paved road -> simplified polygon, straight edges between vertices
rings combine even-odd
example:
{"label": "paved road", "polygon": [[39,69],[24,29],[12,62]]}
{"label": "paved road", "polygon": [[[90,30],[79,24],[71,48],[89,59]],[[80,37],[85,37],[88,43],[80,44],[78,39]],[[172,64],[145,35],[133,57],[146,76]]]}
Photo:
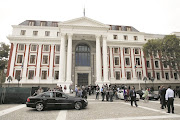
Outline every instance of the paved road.
{"label": "paved road", "polygon": [[79,110],[69,109],[47,109],[44,111],[39,112],[34,109],[25,107],[25,104],[20,104],[16,105],[14,104],[4,105],[0,105],[0,120],[180,120],[180,100],[179,98],[175,98],[175,114],[170,114],[166,113],[168,109],[160,109],[160,106],[159,101],[150,101],[147,103],[143,103],[145,102],[141,100],[136,103],[138,103],[138,107],[132,107],[130,106],[130,102],[125,102],[122,100],[114,100],[114,102],[103,102],[100,100],[94,100],[95,96],[89,96],[88,99],[89,104],[88,105],[86,109]]}

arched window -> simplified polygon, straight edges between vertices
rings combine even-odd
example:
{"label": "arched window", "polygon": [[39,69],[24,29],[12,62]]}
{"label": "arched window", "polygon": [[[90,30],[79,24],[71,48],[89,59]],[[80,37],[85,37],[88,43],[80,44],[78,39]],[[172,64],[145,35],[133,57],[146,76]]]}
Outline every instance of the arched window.
{"label": "arched window", "polygon": [[76,66],[90,66],[90,49],[88,45],[86,44],[80,44],[76,47],[76,51],[75,49],[76,53],[75,52],[76,59]]}

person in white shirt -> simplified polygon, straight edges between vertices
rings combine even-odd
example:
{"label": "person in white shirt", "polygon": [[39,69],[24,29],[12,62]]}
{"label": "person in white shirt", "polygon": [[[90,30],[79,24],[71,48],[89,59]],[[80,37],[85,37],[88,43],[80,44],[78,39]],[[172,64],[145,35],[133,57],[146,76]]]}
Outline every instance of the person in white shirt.
{"label": "person in white shirt", "polygon": [[168,90],[167,88],[165,97],[167,102],[168,112],[166,113],[170,113],[170,106],[172,110],[172,113],[174,113],[174,92],[171,88],[171,86],[168,86]]}

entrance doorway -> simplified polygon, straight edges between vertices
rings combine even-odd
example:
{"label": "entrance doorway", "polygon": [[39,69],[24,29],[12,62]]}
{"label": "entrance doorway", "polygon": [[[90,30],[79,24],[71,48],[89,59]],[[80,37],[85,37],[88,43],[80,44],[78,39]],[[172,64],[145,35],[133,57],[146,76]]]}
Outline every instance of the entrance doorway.
{"label": "entrance doorway", "polygon": [[84,86],[88,85],[88,77],[89,73],[78,73],[78,86],[80,86],[84,85]]}

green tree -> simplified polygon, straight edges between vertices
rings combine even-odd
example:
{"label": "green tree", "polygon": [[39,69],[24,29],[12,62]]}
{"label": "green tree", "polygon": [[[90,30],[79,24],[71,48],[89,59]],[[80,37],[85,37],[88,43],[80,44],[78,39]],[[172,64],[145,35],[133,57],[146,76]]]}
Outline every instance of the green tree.
{"label": "green tree", "polygon": [[[162,39],[153,39],[149,40],[143,47],[143,50],[145,54],[145,57],[154,56],[155,59],[159,59],[163,64],[168,65],[180,75],[180,70],[179,72],[180,68],[180,39],[178,38],[174,35],[168,35],[166,36]],[[157,52],[159,54],[159,58],[155,58]]]}
{"label": "green tree", "polygon": [[8,55],[9,49],[9,45],[8,45],[4,43],[0,43],[0,87],[1,85],[5,80],[6,74],[5,76],[5,71],[4,71],[7,65],[8,61]]}

